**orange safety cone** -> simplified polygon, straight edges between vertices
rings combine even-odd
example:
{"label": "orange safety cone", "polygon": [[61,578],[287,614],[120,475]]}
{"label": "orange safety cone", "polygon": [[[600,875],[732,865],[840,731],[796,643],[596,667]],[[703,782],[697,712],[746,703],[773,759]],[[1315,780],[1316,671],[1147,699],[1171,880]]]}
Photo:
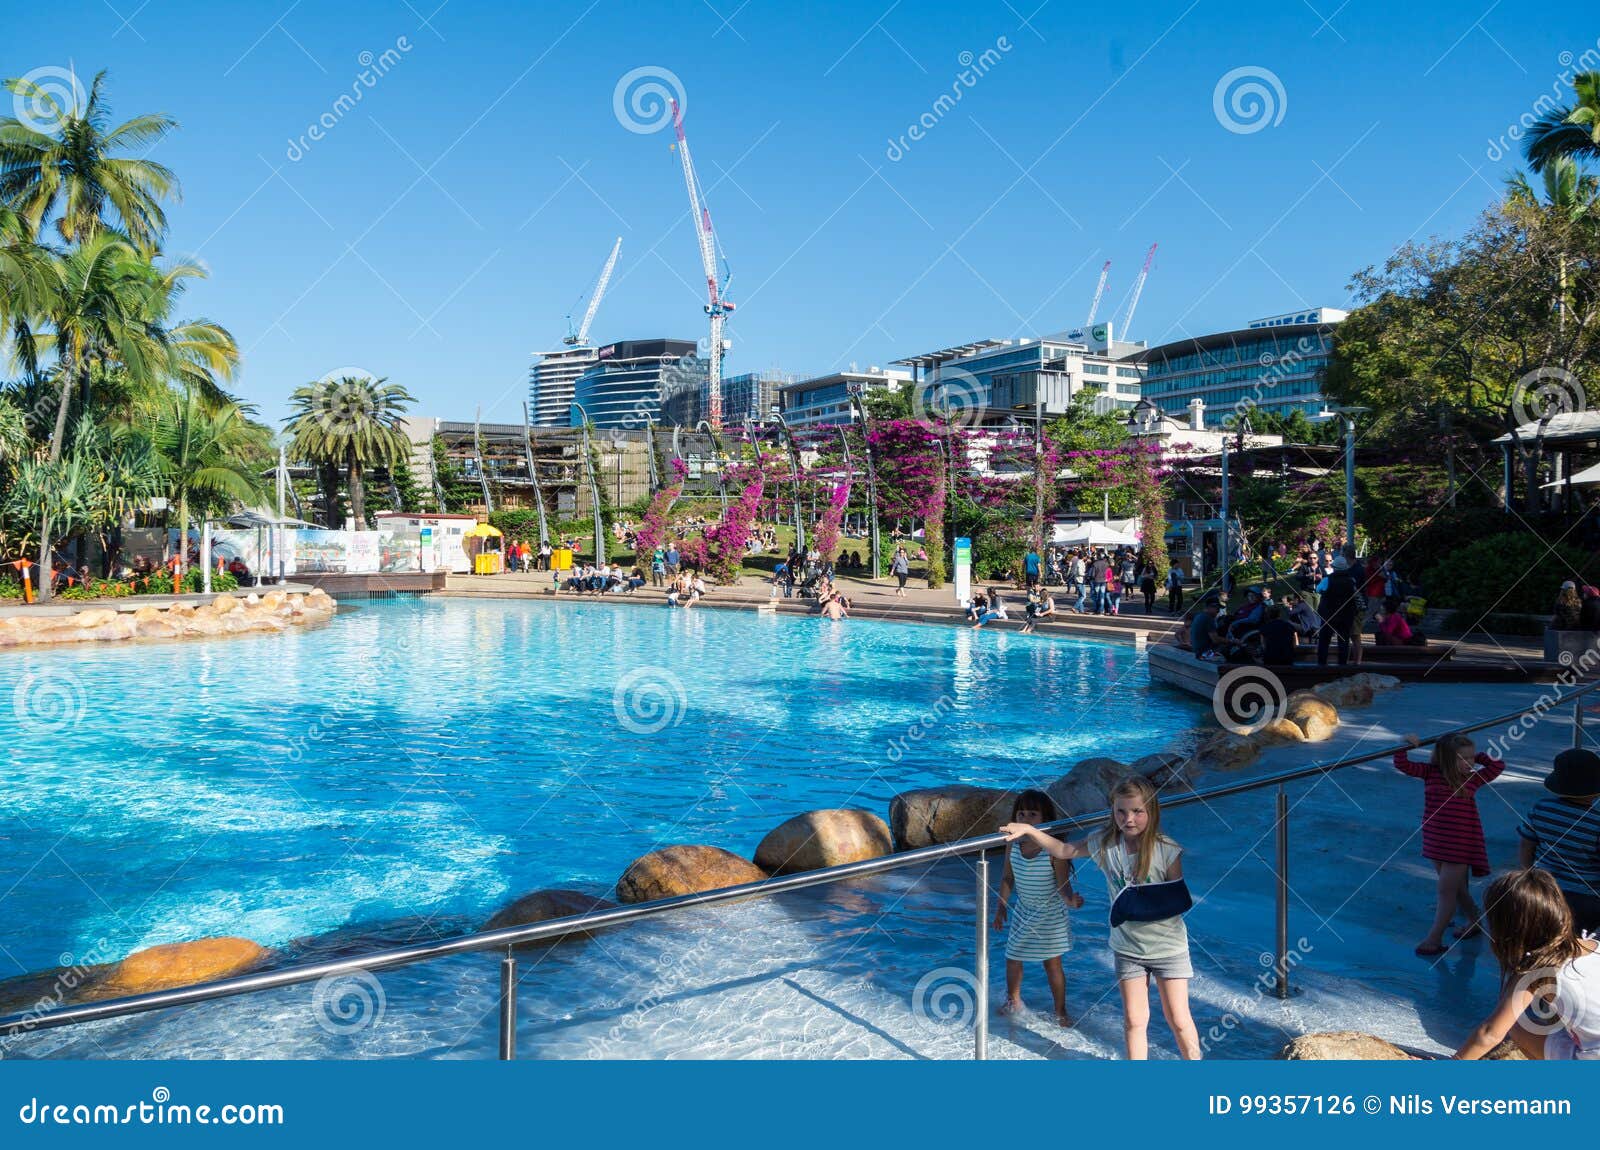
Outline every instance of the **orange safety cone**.
{"label": "orange safety cone", "polygon": [[21,571],[24,600],[25,604],[32,604],[35,600],[33,589],[30,577],[31,562],[25,559],[19,561],[16,565]]}

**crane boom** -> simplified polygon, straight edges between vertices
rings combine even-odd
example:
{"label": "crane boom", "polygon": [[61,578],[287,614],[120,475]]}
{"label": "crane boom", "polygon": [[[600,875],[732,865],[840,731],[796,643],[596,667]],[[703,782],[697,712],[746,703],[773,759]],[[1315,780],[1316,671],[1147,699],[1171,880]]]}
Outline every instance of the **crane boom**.
{"label": "crane boom", "polygon": [[1141,270],[1135,282],[1128,307],[1121,325],[1122,338],[1127,339],[1136,308],[1145,283],[1152,266],[1153,258],[1157,248],[1157,244],[1153,242],[1149,249]]}
{"label": "crane boom", "polygon": [[1089,326],[1093,324],[1106,287],[1111,261],[1107,259],[1102,268],[1098,282],[1084,326]]}
{"label": "crane boom", "polygon": [[692,162],[683,126],[681,107],[675,99],[672,105],[674,127],[692,216],[695,225],[702,266],[707,286],[708,300],[705,310],[709,318],[710,342],[708,365],[708,400],[707,421],[713,430],[721,431],[722,426],[721,368],[723,351],[724,314],[735,306],[722,299],[718,281],[716,242],[708,206],[705,202]]}
{"label": "crane boom", "polygon": [[622,238],[618,236],[593,291],[581,324],[574,337],[569,338],[566,342],[576,345],[584,345],[588,338],[589,331],[602,298],[606,291],[619,254]]}

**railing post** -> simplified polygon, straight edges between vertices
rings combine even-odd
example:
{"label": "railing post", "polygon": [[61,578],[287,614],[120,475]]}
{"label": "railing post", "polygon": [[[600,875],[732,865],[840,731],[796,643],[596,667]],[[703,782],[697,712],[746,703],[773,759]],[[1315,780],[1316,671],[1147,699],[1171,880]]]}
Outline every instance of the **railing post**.
{"label": "railing post", "polygon": [[518,962],[509,946],[500,966],[499,1060],[515,1060],[517,1039],[516,1033],[517,1017],[516,999]]}
{"label": "railing post", "polygon": [[1277,787],[1276,804],[1276,938],[1274,968],[1274,992],[1277,998],[1286,999],[1290,996],[1288,954],[1289,846],[1288,803],[1285,787],[1281,784]]}
{"label": "railing post", "polygon": [[988,931],[990,875],[989,852],[979,852],[976,870],[975,914],[976,922],[976,945],[974,979],[974,1060],[987,1059],[989,971],[989,935]]}
{"label": "railing post", "polygon": [[1573,703],[1574,713],[1573,741],[1572,745],[1575,749],[1583,747],[1583,715],[1584,701],[1580,698]]}

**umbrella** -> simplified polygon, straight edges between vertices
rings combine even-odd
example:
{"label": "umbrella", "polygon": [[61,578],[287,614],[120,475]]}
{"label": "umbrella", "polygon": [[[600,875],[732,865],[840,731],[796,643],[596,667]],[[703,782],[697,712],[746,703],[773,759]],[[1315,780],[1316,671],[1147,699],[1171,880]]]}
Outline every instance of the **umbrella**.
{"label": "umbrella", "polygon": [[1057,524],[1054,529],[1053,542],[1059,544],[1111,547],[1118,546],[1139,546],[1140,542],[1135,536],[1113,529],[1100,522],[1090,522],[1073,525]]}

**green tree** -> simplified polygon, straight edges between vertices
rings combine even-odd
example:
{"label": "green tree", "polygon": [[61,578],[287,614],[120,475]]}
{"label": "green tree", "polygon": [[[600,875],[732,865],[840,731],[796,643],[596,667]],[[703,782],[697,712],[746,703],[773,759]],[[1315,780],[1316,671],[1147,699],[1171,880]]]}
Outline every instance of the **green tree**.
{"label": "green tree", "polygon": [[30,113],[26,122],[14,116],[0,117],[0,199],[27,217],[36,238],[52,218],[62,239],[80,243],[108,230],[119,230],[146,252],[156,249],[167,228],[162,201],[178,194],[178,180],[168,168],[148,158],[148,153],[177,123],[166,115],[139,115],[113,128],[104,90],[105,71],[95,75],[85,100],[68,107],[27,78],[7,80],[5,86]]}
{"label": "green tree", "polygon": [[1570,105],[1559,107],[1539,118],[1529,130],[1524,146],[1524,154],[1535,172],[1542,172],[1548,164],[1562,157],[1584,160],[1600,160],[1600,72],[1585,72],[1577,75],[1573,82],[1575,101]]}
{"label": "green tree", "polygon": [[265,485],[256,468],[248,462],[252,446],[257,456],[264,447],[265,429],[250,423],[238,405],[214,407],[190,389],[180,392],[167,389],[148,412],[148,434],[164,495],[177,510],[180,573],[187,550],[186,543],[191,507],[197,505],[204,515],[233,505],[265,498]]}
{"label": "green tree", "polygon": [[334,379],[325,379],[297,389],[290,398],[296,413],[287,421],[296,457],[319,465],[341,466],[344,470],[352,515],[360,526],[366,524],[363,480],[365,469],[375,466],[391,467],[410,456],[411,445],[401,423],[414,398],[404,388],[373,377],[345,376]]}

